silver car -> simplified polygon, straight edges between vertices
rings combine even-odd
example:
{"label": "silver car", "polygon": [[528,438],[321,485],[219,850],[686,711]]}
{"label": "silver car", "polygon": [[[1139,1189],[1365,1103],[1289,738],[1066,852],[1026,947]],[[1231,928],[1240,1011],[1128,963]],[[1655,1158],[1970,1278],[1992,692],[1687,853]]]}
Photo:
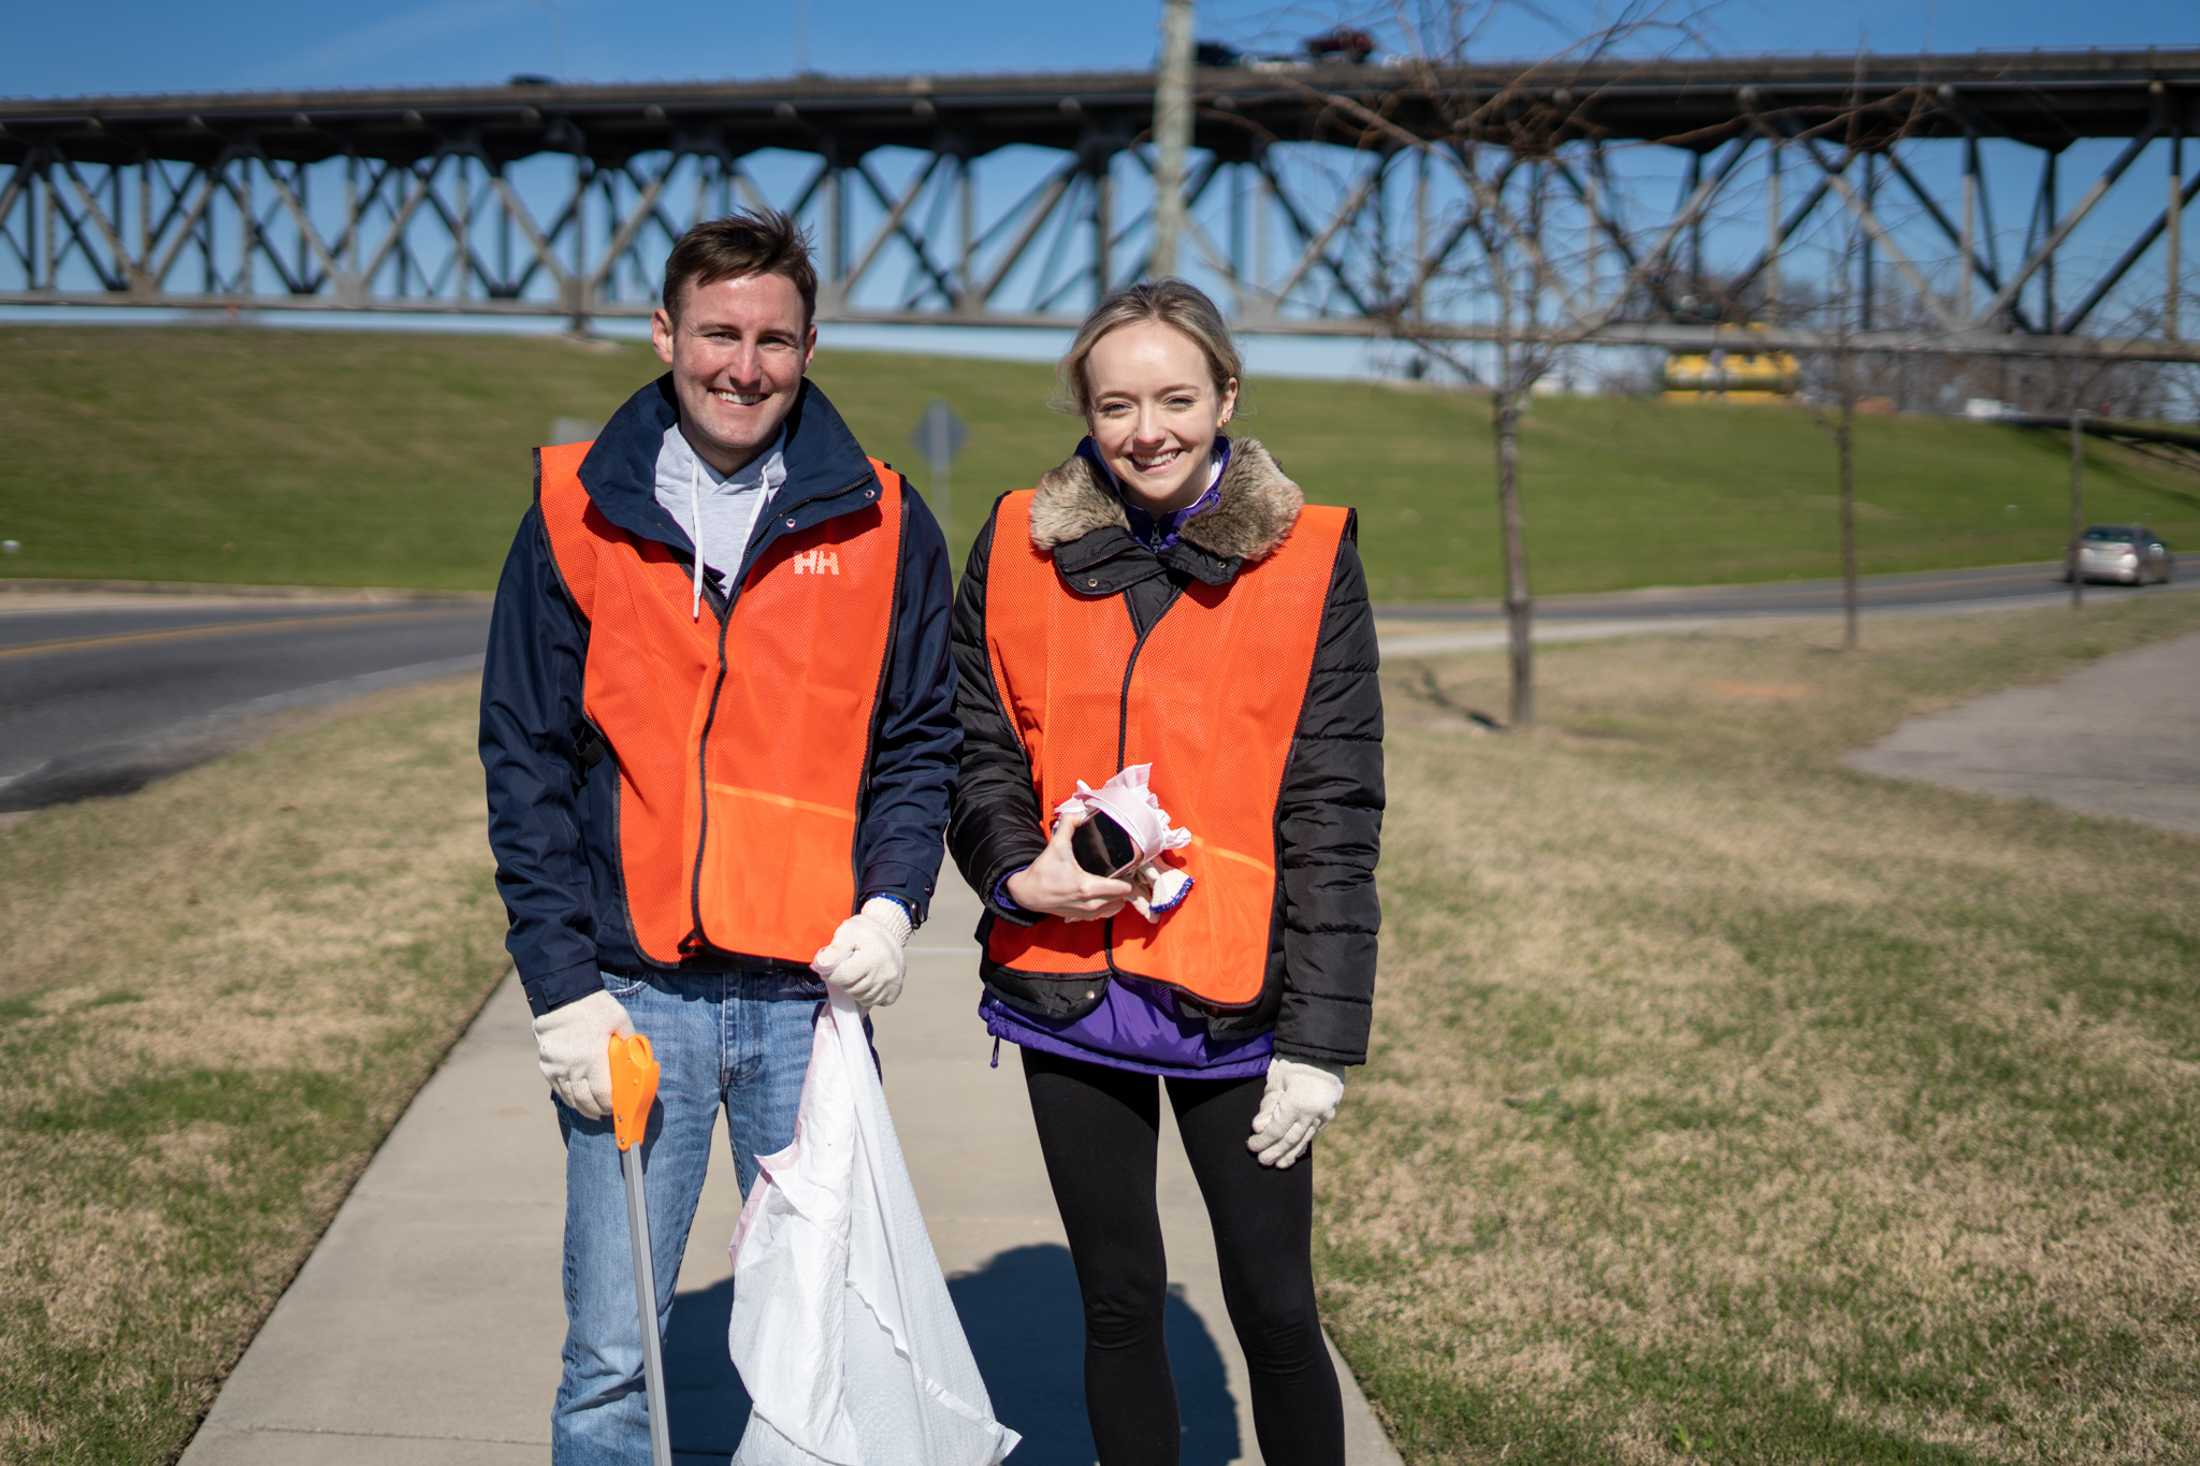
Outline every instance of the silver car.
{"label": "silver car", "polygon": [[2174,575],[2175,560],[2162,540],[2143,525],[2095,525],[2087,528],[2077,545],[2074,555],[2066,556],[2064,580],[2081,576],[2088,581],[2112,581],[2137,586],[2152,581],[2168,583]]}

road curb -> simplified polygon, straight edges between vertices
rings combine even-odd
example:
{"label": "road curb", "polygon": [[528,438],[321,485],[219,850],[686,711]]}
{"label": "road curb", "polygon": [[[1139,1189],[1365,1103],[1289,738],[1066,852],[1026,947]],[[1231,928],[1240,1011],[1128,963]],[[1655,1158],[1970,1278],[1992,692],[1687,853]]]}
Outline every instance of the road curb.
{"label": "road curb", "polygon": [[35,593],[59,595],[134,594],[153,596],[334,601],[368,603],[413,602],[485,603],[492,598],[488,591],[454,591],[396,587],[310,586],[103,579],[0,578],[0,601],[11,595]]}

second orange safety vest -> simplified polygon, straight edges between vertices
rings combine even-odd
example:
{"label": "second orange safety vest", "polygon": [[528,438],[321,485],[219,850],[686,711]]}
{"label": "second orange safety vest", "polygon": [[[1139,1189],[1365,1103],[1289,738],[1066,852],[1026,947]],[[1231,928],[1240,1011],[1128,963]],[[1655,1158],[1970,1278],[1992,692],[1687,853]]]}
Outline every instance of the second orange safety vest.
{"label": "second orange safety vest", "polygon": [[856,835],[876,704],[890,645],[903,524],[901,478],[874,459],[873,506],[779,537],[746,573],[728,618],[692,615],[692,571],[668,546],[621,531],[594,507],[579,476],[589,442],[538,449],[539,503],[556,567],[589,626],[583,708],[618,763],[617,847],[635,942],[648,959],[668,966],[703,950],[807,963],[856,906]]}
{"label": "second orange safety vest", "polygon": [[997,508],[986,581],[986,639],[996,690],[1029,758],[1044,819],[1084,781],[1096,787],[1125,765],[1152,763],[1151,789],[1176,824],[1192,832],[1192,844],[1163,858],[1188,870],[1196,884],[1183,904],[1154,925],[1128,909],[1106,922],[991,923],[985,948],[992,963],[1032,977],[1076,978],[1120,973],[1166,983],[1221,1007],[1250,1005],[1262,996],[1277,909],[1277,803],[1309,680],[1323,609],[1349,511],[1306,505],[1282,546],[1243,567],[1227,586],[1190,583],[1141,640],[1121,596],[1083,597],[1061,584],[1051,553],[1032,544],[1029,529],[1031,490],[1006,495]]}

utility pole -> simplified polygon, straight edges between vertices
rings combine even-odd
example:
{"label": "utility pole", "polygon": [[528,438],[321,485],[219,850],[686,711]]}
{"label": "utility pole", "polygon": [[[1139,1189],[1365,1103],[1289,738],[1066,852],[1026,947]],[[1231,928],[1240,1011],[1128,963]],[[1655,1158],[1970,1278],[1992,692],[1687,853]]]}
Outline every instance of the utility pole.
{"label": "utility pole", "polygon": [[1192,133],[1192,98],[1191,93],[1193,0],[1164,0],[1161,60],[1156,82],[1154,135],[1157,149],[1155,222],[1150,275],[1162,278],[1176,273],[1178,248],[1184,229],[1184,201],[1185,159]]}

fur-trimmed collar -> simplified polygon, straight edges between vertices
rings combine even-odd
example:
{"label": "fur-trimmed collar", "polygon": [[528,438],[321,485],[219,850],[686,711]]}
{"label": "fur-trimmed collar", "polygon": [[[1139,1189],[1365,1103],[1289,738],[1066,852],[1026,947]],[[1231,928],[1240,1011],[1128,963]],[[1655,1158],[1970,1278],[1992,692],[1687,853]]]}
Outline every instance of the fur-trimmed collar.
{"label": "fur-trimmed collar", "polygon": [[[1271,554],[1288,535],[1304,503],[1303,493],[1257,440],[1233,439],[1216,506],[1181,523],[1179,538],[1222,558],[1251,562]],[[1093,464],[1080,452],[1040,478],[1030,510],[1031,537],[1035,546],[1048,552],[1110,525],[1128,530],[1128,518],[1118,497]]]}

